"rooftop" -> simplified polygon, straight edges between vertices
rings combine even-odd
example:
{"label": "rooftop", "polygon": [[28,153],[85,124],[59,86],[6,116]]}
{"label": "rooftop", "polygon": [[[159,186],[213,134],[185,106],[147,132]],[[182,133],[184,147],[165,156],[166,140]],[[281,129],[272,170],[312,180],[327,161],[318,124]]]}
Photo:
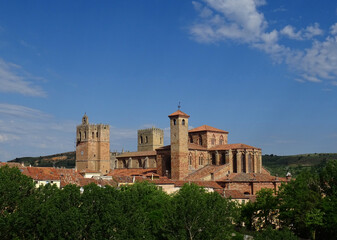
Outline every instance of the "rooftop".
{"label": "rooftop", "polygon": [[206,131],[211,132],[216,132],[228,134],[228,132],[223,130],[219,129],[206,125],[202,125],[202,126],[189,130],[190,133],[197,132],[203,132],[205,131],[208,132]]}

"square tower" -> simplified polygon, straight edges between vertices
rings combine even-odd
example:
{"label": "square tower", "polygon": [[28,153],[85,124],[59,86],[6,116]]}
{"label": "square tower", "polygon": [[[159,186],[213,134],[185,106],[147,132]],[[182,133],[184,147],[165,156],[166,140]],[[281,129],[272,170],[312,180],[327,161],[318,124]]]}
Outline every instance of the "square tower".
{"label": "square tower", "polygon": [[138,146],[137,150],[140,151],[153,151],[158,148],[163,146],[164,132],[162,129],[152,127],[152,128],[138,130]]}
{"label": "square tower", "polygon": [[190,116],[183,112],[179,110],[175,112],[168,116],[170,120],[171,156],[171,178],[174,180],[183,180],[188,174],[188,120]]}
{"label": "square tower", "polygon": [[87,115],[85,114],[82,119],[82,124],[77,126],[76,149],[76,169],[79,171],[83,171],[88,169],[101,172],[103,174],[107,174],[110,170],[110,129],[109,125],[99,124],[90,124]]}

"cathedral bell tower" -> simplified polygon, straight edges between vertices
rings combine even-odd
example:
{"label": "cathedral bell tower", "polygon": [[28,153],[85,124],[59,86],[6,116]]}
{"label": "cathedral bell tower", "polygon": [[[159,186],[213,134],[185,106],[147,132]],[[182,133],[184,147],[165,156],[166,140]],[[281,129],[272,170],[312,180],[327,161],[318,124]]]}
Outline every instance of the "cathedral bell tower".
{"label": "cathedral bell tower", "polygon": [[188,174],[188,120],[190,116],[180,110],[180,106],[177,111],[169,115],[170,121],[170,128],[171,150],[171,178],[174,180],[183,180]]}
{"label": "cathedral bell tower", "polygon": [[110,130],[109,125],[99,124],[89,124],[88,116],[85,114],[82,118],[82,124],[77,126],[76,141],[76,169],[79,171],[91,170],[98,171],[104,174],[108,173],[110,170]]}

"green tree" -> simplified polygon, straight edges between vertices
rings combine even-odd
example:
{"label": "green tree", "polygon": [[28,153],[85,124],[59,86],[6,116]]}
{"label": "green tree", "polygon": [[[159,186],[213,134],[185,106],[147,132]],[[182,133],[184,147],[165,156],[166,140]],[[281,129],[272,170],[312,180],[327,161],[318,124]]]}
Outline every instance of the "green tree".
{"label": "green tree", "polygon": [[13,239],[18,238],[19,234],[17,230],[18,222],[27,221],[28,219],[23,218],[18,214],[21,210],[25,208],[25,203],[27,199],[33,195],[35,190],[34,183],[32,179],[22,174],[18,168],[11,168],[7,166],[2,166],[4,167],[0,167],[0,231],[0,239]]}
{"label": "green tree", "polygon": [[158,190],[156,186],[147,182],[143,182],[141,183],[136,183],[132,185],[123,187],[121,190],[120,198],[120,206],[123,212],[121,219],[120,235],[122,239],[161,239],[161,229],[164,223],[164,209],[168,202],[169,196],[161,190]]}
{"label": "green tree", "polygon": [[254,240],[296,240],[299,238],[290,231],[291,230],[285,229],[275,230],[270,226],[265,229],[259,232],[256,232],[255,237],[254,235]]}
{"label": "green tree", "polygon": [[238,209],[235,203],[223,198],[217,193],[208,193],[202,188],[194,184],[185,184],[170,200],[170,204],[166,206],[167,212],[165,217],[166,223],[164,236],[168,239],[231,239],[231,235],[234,231],[233,226],[238,217]]}
{"label": "green tree", "polygon": [[322,238],[327,239],[333,239],[337,234],[337,227],[336,229],[337,223],[337,160],[331,160],[327,162],[326,166],[323,167],[319,173],[320,179],[320,185],[323,192],[324,196],[322,200],[322,210],[324,214],[323,223],[320,229],[319,234]]}
{"label": "green tree", "polygon": [[317,175],[306,171],[300,174],[296,179],[291,181],[288,183],[281,186],[279,191],[280,209],[279,217],[281,221],[282,226],[288,227],[292,230],[299,236],[304,238],[313,237],[321,224],[320,221],[320,210],[322,199]]}

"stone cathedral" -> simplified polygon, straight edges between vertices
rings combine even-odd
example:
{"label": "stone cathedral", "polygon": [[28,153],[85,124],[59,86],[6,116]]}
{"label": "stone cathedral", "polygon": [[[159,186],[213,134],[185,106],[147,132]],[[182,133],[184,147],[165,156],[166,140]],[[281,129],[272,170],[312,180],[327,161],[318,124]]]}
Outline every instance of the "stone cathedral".
{"label": "stone cathedral", "polygon": [[126,152],[121,154],[110,160],[110,144],[109,140],[110,132],[108,125],[100,124],[90,124],[87,115],[83,115],[82,124],[77,126],[76,149],[76,166],[78,171],[90,170],[100,172],[105,174],[114,169],[133,169],[138,168],[147,169],[156,169],[157,174],[168,177],[173,180],[204,181],[216,181],[228,177],[232,174],[247,173],[255,174],[267,173],[262,167],[261,149],[241,143],[233,144],[228,144],[228,132],[220,129],[205,125],[189,130],[188,126],[190,116],[179,109],[177,111],[169,115],[170,129],[170,145],[163,146],[164,133],[162,129],[154,128],[138,130],[138,145],[137,152]]}

